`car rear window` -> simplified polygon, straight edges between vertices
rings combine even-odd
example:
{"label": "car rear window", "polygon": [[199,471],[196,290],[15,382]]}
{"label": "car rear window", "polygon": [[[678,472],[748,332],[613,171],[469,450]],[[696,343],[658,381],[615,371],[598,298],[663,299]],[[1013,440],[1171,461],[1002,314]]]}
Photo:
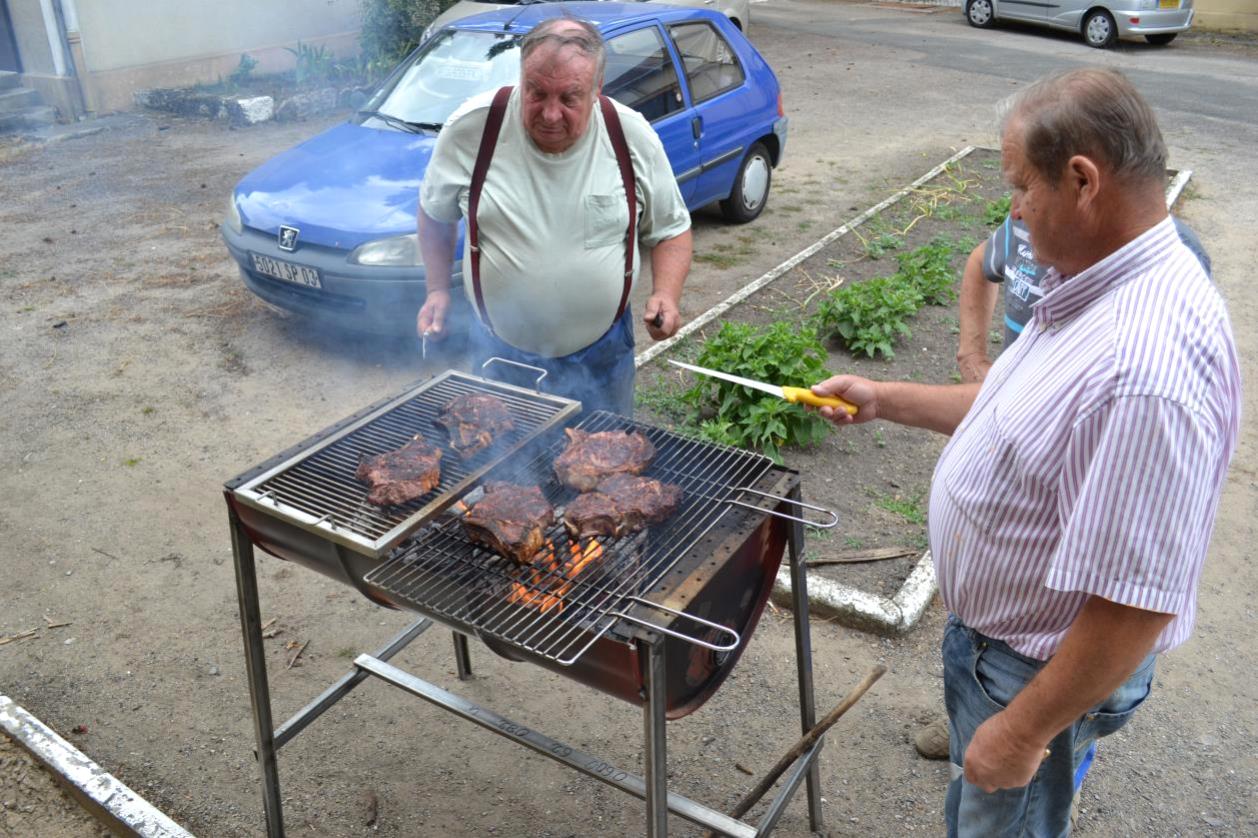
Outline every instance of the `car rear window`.
{"label": "car rear window", "polygon": [[666,50],[662,35],[656,27],[649,27],[636,30],[614,37],[607,42],[607,63],[604,75],[603,93],[640,112],[651,122],[684,107],[681,88],[673,60]]}
{"label": "car rear window", "polygon": [[745,79],[745,74],[732,48],[722,35],[711,24],[704,22],[677,24],[670,28],[670,33],[677,47],[691,91],[692,101],[696,104],[742,84]]}

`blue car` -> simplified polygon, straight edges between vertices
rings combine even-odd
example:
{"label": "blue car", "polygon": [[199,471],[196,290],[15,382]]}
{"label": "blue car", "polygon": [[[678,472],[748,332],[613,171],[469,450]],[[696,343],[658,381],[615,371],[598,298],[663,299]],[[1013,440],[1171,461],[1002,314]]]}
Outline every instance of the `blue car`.
{"label": "blue car", "polygon": [[[688,207],[692,210],[717,202],[730,221],[741,224],[756,219],[766,204],[773,170],[783,158],[787,128],[778,81],[767,63],[725,15],[713,11],[639,3],[573,2],[516,7],[461,19],[436,33],[405,60],[353,118],[268,161],[242,179],[233,192],[221,234],[250,291],[274,306],[357,331],[401,334],[414,333],[415,316],[425,297],[425,277],[415,234],[418,191],[439,130],[456,107],[474,94],[518,82],[520,38],[540,21],[563,13],[590,20],[608,41],[604,93],[643,113],[660,135]],[[461,289],[461,258],[456,258],[452,288]]]}

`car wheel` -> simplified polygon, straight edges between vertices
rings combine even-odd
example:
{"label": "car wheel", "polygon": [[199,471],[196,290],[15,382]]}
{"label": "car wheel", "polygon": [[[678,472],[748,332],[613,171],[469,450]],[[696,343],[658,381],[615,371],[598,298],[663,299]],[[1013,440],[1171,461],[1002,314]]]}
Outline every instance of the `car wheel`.
{"label": "car wheel", "polygon": [[1115,22],[1112,16],[1105,10],[1096,10],[1086,17],[1083,24],[1083,35],[1086,43],[1094,48],[1103,49],[1113,44],[1117,37],[1117,31]]}
{"label": "car wheel", "polygon": [[1147,42],[1153,45],[1163,46],[1168,44],[1174,40],[1178,33],[1165,33],[1163,34],[1153,34],[1145,36]]}
{"label": "car wheel", "polygon": [[725,219],[738,224],[748,223],[760,215],[767,201],[772,177],[772,161],[765,145],[760,142],[755,142],[747,153],[742,162],[729,197],[719,203]]}
{"label": "car wheel", "polygon": [[968,0],[965,7],[966,17],[971,26],[981,28],[987,28],[992,26],[995,18],[991,0]]}

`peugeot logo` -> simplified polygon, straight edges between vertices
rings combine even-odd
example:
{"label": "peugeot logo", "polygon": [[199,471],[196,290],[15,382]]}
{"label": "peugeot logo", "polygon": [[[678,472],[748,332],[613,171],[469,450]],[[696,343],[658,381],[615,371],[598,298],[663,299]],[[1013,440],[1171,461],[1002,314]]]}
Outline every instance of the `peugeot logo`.
{"label": "peugeot logo", "polygon": [[299,229],[294,227],[281,225],[279,229],[278,236],[278,246],[281,251],[291,252],[296,249],[299,233]]}

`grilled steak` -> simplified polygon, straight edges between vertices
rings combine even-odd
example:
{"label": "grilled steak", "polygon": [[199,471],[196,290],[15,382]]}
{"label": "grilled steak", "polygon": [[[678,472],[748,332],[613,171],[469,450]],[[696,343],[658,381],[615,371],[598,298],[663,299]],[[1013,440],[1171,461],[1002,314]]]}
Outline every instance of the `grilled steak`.
{"label": "grilled steak", "polygon": [[590,433],[576,429],[565,429],[569,439],[568,447],[554,460],[554,471],[561,482],[580,491],[590,491],[604,478],[617,473],[640,474],[650,463],[656,454],[654,446],[648,438],[638,432],[612,431]]}
{"label": "grilled steak", "polygon": [[465,459],[470,457],[491,446],[501,434],[514,429],[514,424],[507,406],[502,400],[492,395],[476,393],[466,393],[455,398],[445,405],[434,423],[449,433],[451,446]]}
{"label": "grilled steak", "polygon": [[648,524],[660,522],[673,514],[681,503],[682,493],[680,487],[650,478],[627,474],[617,474],[600,481],[596,491],[583,493],[567,505],[564,514],[564,525],[574,539],[602,535],[617,537],[636,531]]}
{"label": "grilled steak", "polygon": [[440,480],[440,462],[443,452],[417,436],[411,442],[399,449],[381,454],[362,460],[356,472],[356,477],[372,486],[366,498],[371,503],[384,506],[402,504],[422,496],[437,486]]}
{"label": "grilled steak", "polygon": [[528,565],[544,544],[543,530],[554,522],[554,511],[538,486],[523,486],[502,482],[485,483],[485,496],[469,509],[463,519],[463,525],[470,540],[522,565]]}

